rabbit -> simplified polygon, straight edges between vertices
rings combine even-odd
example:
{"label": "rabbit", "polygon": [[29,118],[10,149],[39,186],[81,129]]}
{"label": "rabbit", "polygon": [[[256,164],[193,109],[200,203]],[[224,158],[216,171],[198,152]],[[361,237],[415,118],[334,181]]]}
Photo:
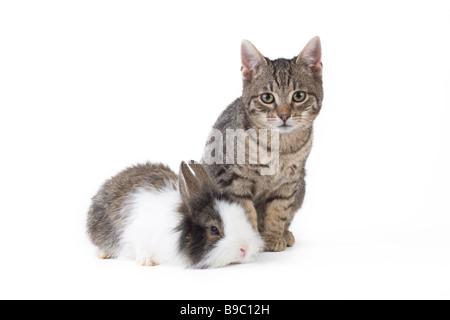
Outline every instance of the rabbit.
{"label": "rabbit", "polygon": [[142,266],[174,265],[197,269],[214,268],[236,263],[247,263],[255,260],[264,247],[264,243],[260,235],[254,229],[250,223],[242,205],[232,201],[227,195],[222,193],[210,179],[202,165],[198,163],[187,164],[182,161],[178,176],[168,167],[162,164],[147,163],[128,168],[107,181],[93,198],[88,215],[87,227],[89,236],[92,242],[99,250],[99,258],[108,259],[113,258],[133,260]]}

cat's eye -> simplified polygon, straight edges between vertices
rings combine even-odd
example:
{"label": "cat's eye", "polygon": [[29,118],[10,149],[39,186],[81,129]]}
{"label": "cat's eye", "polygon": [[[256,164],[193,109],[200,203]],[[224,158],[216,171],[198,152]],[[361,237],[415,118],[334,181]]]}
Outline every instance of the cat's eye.
{"label": "cat's eye", "polygon": [[304,101],[306,97],[306,93],[302,91],[296,91],[293,95],[292,99],[293,99],[294,102],[302,102]]}
{"label": "cat's eye", "polygon": [[220,232],[218,228],[215,226],[211,226],[210,230],[212,235],[219,236],[220,236]]}
{"label": "cat's eye", "polygon": [[269,93],[264,93],[261,95],[261,99],[264,103],[269,104],[273,103],[274,101],[275,100],[273,95]]}

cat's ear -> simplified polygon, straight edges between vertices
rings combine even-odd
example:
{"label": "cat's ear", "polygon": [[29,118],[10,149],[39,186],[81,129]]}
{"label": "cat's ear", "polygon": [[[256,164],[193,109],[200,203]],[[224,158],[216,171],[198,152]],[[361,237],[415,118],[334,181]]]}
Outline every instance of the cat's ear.
{"label": "cat's ear", "polygon": [[307,67],[309,67],[315,76],[322,76],[322,52],[320,38],[317,36],[310,40],[303,50],[297,58],[296,63],[299,64],[306,64]]}
{"label": "cat's ear", "polygon": [[254,74],[258,72],[259,68],[267,64],[267,62],[263,55],[261,54],[251,42],[247,40],[243,40],[241,46],[241,61],[242,65],[241,70],[243,78],[250,82],[251,82]]}

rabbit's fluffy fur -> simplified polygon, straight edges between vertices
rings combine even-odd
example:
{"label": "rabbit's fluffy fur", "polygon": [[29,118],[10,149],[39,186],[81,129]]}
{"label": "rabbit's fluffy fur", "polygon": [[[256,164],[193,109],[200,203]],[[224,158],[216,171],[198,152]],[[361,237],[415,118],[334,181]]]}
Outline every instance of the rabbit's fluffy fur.
{"label": "rabbit's fluffy fur", "polygon": [[99,248],[101,258],[112,258],[131,259],[142,265],[176,265],[195,268],[208,268],[225,266],[232,263],[246,263],[254,260],[264,245],[260,236],[252,227],[242,206],[230,200],[215,187],[200,164],[190,164],[195,176],[184,162],[181,166],[179,179],[167,166],[148,163],[127,169],[105,183],[94,198],[88,217],[88,232],[93,243]]}

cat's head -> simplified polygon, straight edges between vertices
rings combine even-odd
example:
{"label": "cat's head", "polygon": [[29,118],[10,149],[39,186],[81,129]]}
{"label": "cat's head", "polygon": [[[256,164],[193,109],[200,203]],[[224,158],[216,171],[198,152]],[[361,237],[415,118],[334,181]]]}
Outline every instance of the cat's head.
{"label": "cat's head", "polygon": [[283,59],[271,60],[265,57],[248,40],[243,40],[241,50],[243,85],[243,102],[250,119],[256,127],[267,129],[279,129],[281,134],[310,127],[321,109],[323,95],[322,78],[321,46],[319,37],[312,38],[300,54],[292,59]]}

